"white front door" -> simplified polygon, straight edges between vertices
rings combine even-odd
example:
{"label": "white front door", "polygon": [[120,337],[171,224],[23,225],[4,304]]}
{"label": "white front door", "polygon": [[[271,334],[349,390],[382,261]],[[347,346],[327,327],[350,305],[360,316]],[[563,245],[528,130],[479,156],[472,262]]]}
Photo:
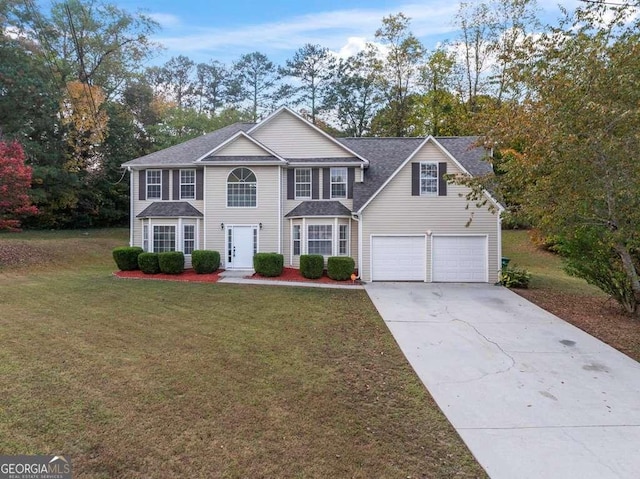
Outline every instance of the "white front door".
{"label": "white front door", "polygon": [[232,269],[253,269],[253,258],[257,245],[257,228],[254,226],[229,226],[227,229],[227,268]]}

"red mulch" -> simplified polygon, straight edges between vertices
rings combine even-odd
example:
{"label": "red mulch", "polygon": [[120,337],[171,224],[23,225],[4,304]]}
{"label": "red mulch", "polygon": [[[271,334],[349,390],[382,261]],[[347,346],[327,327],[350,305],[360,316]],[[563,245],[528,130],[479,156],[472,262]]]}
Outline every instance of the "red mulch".
{"label": "red mulch", "polygon": [[[268,277],[262,276],[256,273],[246,278],[281,281],[314,283],[335,284],[353,284],[351,280],[341,281],[334,280],[330,278],[324,273],[322,277],[317,279],[310,279],[303,277],[298,269],[284,267],[282,275],[275,277]],[[357,280],[354,284],[361,284]]]}
{"label": "red mulch", "polygon": [[177,275],[160,273],[156,274],[146,274],[139,270],[129,271],[118,271],[113,274],[119,278],[136,279],[159,280],[171,281],[209,283],[213,283],[218,282],[220,270],[214,273],[208,274],[198,274],[192,269],[187,269],[182,273]]}

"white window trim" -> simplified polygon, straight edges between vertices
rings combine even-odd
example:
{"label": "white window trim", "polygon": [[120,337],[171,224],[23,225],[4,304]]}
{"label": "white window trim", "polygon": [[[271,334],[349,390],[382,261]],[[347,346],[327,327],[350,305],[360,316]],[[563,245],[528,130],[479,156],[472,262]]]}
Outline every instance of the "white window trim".
{"label": "white window trim", "polygon": [[[329,224],[311,224],[307,225],[306,246],[307,254],[320,254],[318,253],[309,253],[309,241],[319,242],[323,242],[330,241],[331,245],[331,252],[328,254],[323,254],[324,257],[334,256],[335,244],[335,240],[334,231],[335,229],[333,224],[327,223]],[[310,239],[310,229],[313,227],[327,227],[331,229],[331,237],[328,239]]]}
{"label": "white window trim", "polygon": [[[257,176],[253,170],[249,168],[245,167],[237,167],[230,170],[227,175],[226,179],[225,194],[225,200],[226,208],[233,209],[245,209],[258,208],[258,185]],[[255,206],[229,206],[229,178],[232,172],[241,168],[249,170],[253,174],[256,179],[255,184],[256,202]],[[240,183],[232,183],[235,184],[242,184]]]}
{"label": "white window trim", "polygon": [[[420,196],[439,196],[439,185],[438,170],[439,170],[437,162],[420,162],[420,170],[419,174],[420,188]],[[431,192],[423,191],[422,185],[423,175],[422,171],[424,166],[428,166],[429,165],[435,166],[436,172],[435,177],[426,177],[423,179],[435,179],[436,188],[435,192]]]}
{"label": "white window trim", "polygon": [[145,252],[149,252],[149,226],[143,219],[142,230],[142,245],[143,249]]}
{"label": "white window trim", "polygon": [[[188,199],[195,200],[197,195],[196,188],[196,169],[179,169],[179,193],[180,199]],[[183,185],[187,186],[192,184],[193,188],[193,197],[183,197],[182,190]],[[193,183],[184,183],[182,177],[182,171],[187,172],[193,172]]]}
{"label": "white window trim", "polygon": [[[162,200],[163,183],[163,177],[162,179],[163,174],[161,169],[146,169],[146,179],[145,188],[146,188],[145,195],[146,200]],[[149,188],[150,184],[149,179],[149,174],[152,172],[158,172],[160,181],[159,183],[160,188],[158,197],[153,197],[153,198],[149,196]],[[154,186],[159,184],[158,183],[153,183]]]}
{"label": "white window trim", "polygon": [[[337,256],[341,256],[345,257],[350,256],[350,229],[349,224],[339,224],[337,234]],[[345,241],[346,243],[345,254],[340,253],[340,241]],[[340,237],[340,232],[341,228],[345,228],[346,232],[346,238],[343,240]]]}
{"label": "white window trim", "polygon": [[[348,167],[332,167],[329,172],[330,176],[329,182],[330,184],[330,199],[346,199],[348,196]],[[345,174],[344,175],[344,182],[333,182],[333,171],[338,169],[344,170]],[[344,196],[333,196],[333,187],[334,183],[336,185],[340,185],[344,184],[345,190]]]}
{"label": "white window trim", "polygon": [[[302,246],[302,226],[299,224],[293,224],[292,227],[292,241],[291,245],[292,251],[292,256],[301,256],[303,251]],[[299,251],[296,255],[295,251],[295,245],[298,241]],[[295,231],[297,227],[298,229],[298,239],[295,238]]]}
{"label": "white window trim", "polygon": [[[294,199],[312,199],[313,191],[313,175],[312,168],[294,168]],[[309,173],[309,182],[297,182],[297,172],[301,170],[307,170]],[[298,183],[299,185],[308,184],[309,186],[309,192],[308,196],[302,196],[298,195],[298,191],[297,187]]]}
{"label": "white window trim", "polygon": [[197,235],[197,225],[190,223],[185,224],[183,223],[181,228],[182,232],[181,243],[183,253],[187,256],[192,256],[186,253],[185,243],[186,239],[185,231],[186,227],[193,227],[193,249],[191,250],[195,250],[198,248]]}
{"label": "white window trim", "polygon": [[180,243],[179,242],[179,230],[178,225],[174,224],[154,223],[150,229],[150,237],[151,243],[150,241],[151,252],[156,253],[155,246],[155,227],[170,227],[174,228],[174,249],[168,251],[177,251],[177,247]]}

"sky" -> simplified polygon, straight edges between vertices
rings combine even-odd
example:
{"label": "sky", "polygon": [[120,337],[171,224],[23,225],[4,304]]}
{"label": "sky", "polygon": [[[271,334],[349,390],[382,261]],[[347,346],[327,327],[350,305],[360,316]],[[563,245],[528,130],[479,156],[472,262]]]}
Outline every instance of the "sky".
{"label": "sky", "polygon": [[[129,12],[141,11],[156,20],[162,27],[152,38],[165,47],[150,64],[162,64],[172,56],[185,55],[197,62],[206,62],[213,59],[229,64],[245,53],[260,51],[280,65],[306,43],[319,44],[343,56],[355,53],[368,41],[372,41],[383,17],[401,12],[411,18],[411,30],[429,50],[444,41],[455,39],[458,33],[454,25],[454,18],[460,3],[454,0],[237,0],[217,1],[213,0],[106,0]],[[580,0],[538,0],[539,14],[542,23],[554,23],[560,16],[559,2],[571,11]]]}

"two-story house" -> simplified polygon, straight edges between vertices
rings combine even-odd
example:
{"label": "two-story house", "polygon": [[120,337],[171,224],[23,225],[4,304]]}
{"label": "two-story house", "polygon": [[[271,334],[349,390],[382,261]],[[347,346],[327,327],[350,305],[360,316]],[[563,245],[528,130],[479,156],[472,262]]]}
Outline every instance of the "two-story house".
{"label": "two-story house", "polygon": [[486,193],[488,200],[497,208],[498,214],[485,207],[468,209],[467,187],[447,181],[444,175],[457,174],[482,175],[491,171],[484,148],[476,146],[474,137],[414,138],[353,138],[335,139],[287,108],[282,108],[259,123],[238,123],[123,164],[131,173],[131,244],[156,252],[179,250],[185,253],[188,266],[193,249],[209,249],[220,251],[223,268],[250,271],[255,252],[278,252],[284,255],[286,266],[298,267],[301,254],[354,257],[361,279],[367,281],[495,282],[500,268],[501,249],[500,206]]}

